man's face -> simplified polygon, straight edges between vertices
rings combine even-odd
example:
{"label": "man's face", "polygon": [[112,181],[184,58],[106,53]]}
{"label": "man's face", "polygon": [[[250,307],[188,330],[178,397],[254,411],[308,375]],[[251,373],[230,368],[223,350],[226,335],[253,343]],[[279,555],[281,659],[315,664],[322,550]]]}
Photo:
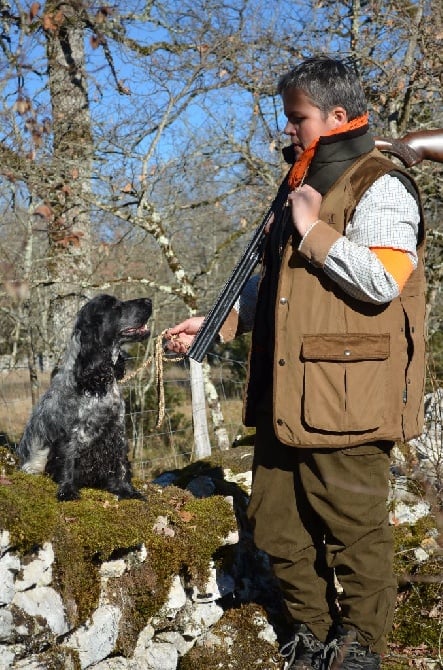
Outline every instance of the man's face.
{"label": "man's face", "polygon": [[346,112],[343,108],[339,107],[334,108],[325,116],[321,110],[313,104],[309,97],[299,89],[293,88],[284,91],[282,96],[284,111],[287,121],[284,131],[290,138],[297,155],[303,151],[317,138],[328,133],[332,130],[347,122],[347,117]]}

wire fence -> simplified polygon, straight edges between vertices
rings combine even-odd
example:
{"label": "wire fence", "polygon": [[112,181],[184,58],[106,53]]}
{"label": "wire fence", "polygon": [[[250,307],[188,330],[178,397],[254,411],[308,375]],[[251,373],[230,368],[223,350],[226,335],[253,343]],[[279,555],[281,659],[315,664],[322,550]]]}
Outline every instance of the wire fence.
{"label": "wire fence", "polygon": [[[196,406],[196,400],[191,397],[190,369],[188,360],[184,360],[178,364],[166,362],[164,370],[164,392],[165,402],[164,415],[160,426],[157,426],[159,411],[159,394],[153,383],[147,388],[143,381],[135,382],[131,380],[125,389],[127,406],[128,434],[134,471],[141,479],[148,479],[166,470],[180,468],[194,461],[194,436],[192,414],[202,409],[206,412],[210,444],[213,452],[219,449],[215,428],[211,418],[211,411],[206,403],[202,408]],[[244,382],[245,363],[228,358],[212,355],[209,358],[211,372],[211,381],[217,393],[217,414],[222,416],[222,425],[218,424],[217,429],[225,431],[229,445],[234,446],[240,438],[245,436],[245,430],[242,424],[242,402]]]}

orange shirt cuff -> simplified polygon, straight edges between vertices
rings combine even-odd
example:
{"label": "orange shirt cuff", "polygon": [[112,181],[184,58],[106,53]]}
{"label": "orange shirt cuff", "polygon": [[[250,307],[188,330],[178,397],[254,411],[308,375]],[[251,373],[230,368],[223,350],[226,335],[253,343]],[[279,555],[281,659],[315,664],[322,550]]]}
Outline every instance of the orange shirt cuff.
{"label": "orange shirt cuff", "polygon": [[385,247],[371,247],[371,251],[375,254],[383,265],[387,272],[389,272],[396,282],[399,288],[399,291],[401,291],[414,270],[414,266],[407,251]]}

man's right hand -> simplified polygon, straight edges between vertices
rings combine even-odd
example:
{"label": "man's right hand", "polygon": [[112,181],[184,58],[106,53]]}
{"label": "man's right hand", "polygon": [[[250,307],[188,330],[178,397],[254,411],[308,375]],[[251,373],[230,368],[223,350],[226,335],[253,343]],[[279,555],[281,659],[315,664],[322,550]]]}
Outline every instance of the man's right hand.
{"label": "man's right hand", "polygon": [[166,346],[167,349],[176,353],[185,354],[191,345],[196,334],[200,328],[203,322],[205,317],[199,316],[189,318],[169,329],[164,333],[164,337],[167,341]]}

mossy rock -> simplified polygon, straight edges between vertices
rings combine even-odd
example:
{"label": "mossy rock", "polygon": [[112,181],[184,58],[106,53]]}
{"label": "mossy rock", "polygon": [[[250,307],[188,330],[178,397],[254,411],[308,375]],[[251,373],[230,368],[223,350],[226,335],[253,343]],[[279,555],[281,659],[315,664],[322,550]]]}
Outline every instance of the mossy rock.
{"label": "mossy rock", "polygon": [[420,562],[415,555],[415,550],[420,547],[424,541],[437,533],[436,520],[432,515],[428,515],[413,525],[403,525],[394,527],[394,541],[395,549],[394,568],[399,584],[393,629],[389,639],[392,646],[401,650],[407,648],[420,648],[420,654],[436,658],[441,640],[443,585],[443,556],[438,550],[425,561]]}
{"label": "mossy rock", "polygon": [[[135,483],[146,494],[146,501],[134,500],[117,500],[115,496],[102,490],[82,489],[80,501],[58,502],[56,498],[56,486],[50,478],[42,475],[31,475],[15,470],[12,465],[0,481],[0,530],[9,530],[11,549],[23,555],[32,554],[47,541],[52,543],[55,555],[54,572],[54,585],[62,596],[70,624],[74,627],[86,621],[97,606],[100,587],[99,569],[102,562],[126,555],[130,551],[146,546],[148,557],[144,563],[131,569],[120,582],[130,592],[131,608],[123,616],[132,618],[128,631],[128,639],[120,641],[122,648],[128,651],[148,619],[165,601],[173,576],[184,573],[196,585],[205,583],[211,558],[229,532],[237,528],[231,504],[219,495],[197,500],[188,492],[174,486],[162,489],[151,484]],[[154,528],[157,517],[166,518],[169,533]]]}
{"label": "mossy rock", "polygon": [[224,480],[223,469],[230,469],[234,474],[240,474],[252,470],[253,450],[250,446],[243,446],[224,451],[214,451],[209,459],[202,459],[179,469],[170,472],[176,476],[176,482],[178,486],[185,487],[191,481],[197,477],[202,476],[207,476],[212,478],[216,483]]}
{"label": "mossy rock", "polygon": [[221,668],[232,670],[242,670],[259,667],[269,670],[281,668],[282,660],[277,643],[273,644],[261,638],[259,634],[261,629],[259,622],[265,620],[266,616],[263,610],[255,604],[252,603],[227,611],[219,622],[211,628],[211,644],[194,647],[180,659],[178,670],[217,670]]}

